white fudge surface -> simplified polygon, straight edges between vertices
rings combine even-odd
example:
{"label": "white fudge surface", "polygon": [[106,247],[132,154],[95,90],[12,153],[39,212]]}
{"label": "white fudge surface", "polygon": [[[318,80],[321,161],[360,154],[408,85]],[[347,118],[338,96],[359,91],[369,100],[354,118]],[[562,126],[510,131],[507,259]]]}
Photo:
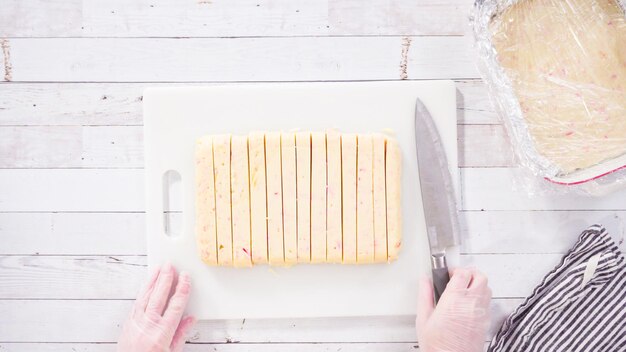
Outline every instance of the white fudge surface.
{"label": "white fudge surface", "polygon": [[231,196],[232,218],[233,254],[234,266],[239,267],[246,267],[252,265],[251,256],[251,241],[249,183],[249,171],[248,154],[247,137],[243,136],[233,136],[231,142]]}
{"label": "white fudge surface", "polygon": [[284,265],[284,260],[283,216],[282,201],[282,194],[281,149],[280,132],[268,132],[265,137],[266,147],[267,202],[268,239],[269,263],[273,265]]}
{"label": "white fudge surface", "polygon": [[199,255],[205,264],[241,267],[250,267],[256,264],[267,264],[275,266],[289,266],[302,263],[368,264],[389,262],[397,258],[402,241],[400,193],[401,161],[397,142],[393,138],[383,134],[353,134],[329,129],[325,131],[256,131],[244,136],[219,135],[202,137],[197,140],[195,153],[196,171],[196,230]]}
{"label": "white fudge surface", "polygon": [[213,143],[214,153],[215,188],[216,210],[217,238],[218,260],[219,265],[229,266],[233,265],[232,246],[233,241],[232,234],[232,226],[231,215],[232,213],[230,187],[230,173],[231,169],[230,160],[230,145],[231,135],[220,135],[214,137]]}
{"label": "white fudge surface", "polygon": [[255,264],[263,264],[268,262],[267,229],[267,207],[265,155],[265,135],[261,132],[252,132],[248,138],[249,166],[249,171],[251,222],[251,242],[252,262]]}
{"label": "white fudge surface", "polygon": [[209,135],[198,140],[196,146],[196,153],[195,157],[196,161],[196,230],[199,253],[202,261],[209,265],[217,265],[218,261],[217,256],[216,234],[215,195],[215,186],[213,164],[213,138]]}
{"label": "white fudge surface", "polygon": [[283,219],[284,254],[285,264],[290,265],[297,263],[298,250],[297,239],[297,213],[296,184],[297,180],[296,171],[296,156],[295,135],[293,132],[281,133],[281,149],[282,171],[282,197]]}

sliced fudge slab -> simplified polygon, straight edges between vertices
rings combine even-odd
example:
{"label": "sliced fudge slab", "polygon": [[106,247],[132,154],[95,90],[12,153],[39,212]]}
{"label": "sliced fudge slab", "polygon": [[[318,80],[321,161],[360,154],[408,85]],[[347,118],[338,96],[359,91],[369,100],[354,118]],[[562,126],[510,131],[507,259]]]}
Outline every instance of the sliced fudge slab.
{"label": "sliced fudge slab", "polygon": [[216,213],[218,261],[218,265],[233,266],[232,239],[231,206],[230,181],[230,147],[231,135],[220,135],[214,137],[213,144],[214,158]]}
{"label": "sliced fudge slab", "polygon": [[249,135],[248,141],[249,157],[249,172],[251,216],[251,244],[252,262],[255,264],[263,264],[268,262],[268,254],[267,211],[266,177],[265,158],[265,135],[261,132],[254,132]]}
{"label": "sliced fudge slab", "polygon": [[375,262],[387,262],[387,225],[385,171],[385,136],[376,133],[373,137],[373,190],[374,212],[374,258]]}
{"label": "sliced fudge slab", "polygon": [[343,217],[343,263],[350,264],[357,264],[357,164],[357,138],[356,134],[343,134],[342,137],[342,201],[343,207],[342,211]]}
{"label": "sliced fudge slab", "polygon": [[283,219],[284,245],[284,250],[285,264],[290,265],[297,263],[297,255],[298,251],[297,244],[297,219],[296,186],[296,161],[295,134],[290,132],[281,134],[281,148],[282,170],[282,197]]}
{"label": "sliced fudge slab", "polygon": [[325,134],[322,132],[314,132],[312,135],[312,158],[311,191],[311,262],[316,263],[321,263],[326,261],[326,250],[327,246],[326,241],[326,145]]}
{"label": "sliced fudge slab", "polygon": [[342,134],[332,129],[325,132],[254,132],[246,136],[217,135],[203,137],[197,140],[195,153],[196,173],[196,231],[199,254],[207,265],[246,267],[263,263],[280,266],[301,263],[334,263],[357,264],[380,263],[395,260],[401,247],[401,154],[396,140],[383,134]]}
{"label": "sliced fudge slab", "polygon": [[327,228],[326,232],[327,242],[327,263],[342,263],[343,242],[342,233],[342,207],[341,150],[341,137],[340,133],[334,130],[328,130],[326,134],[327,186],[327,199],[326,214]]}
{"label": "sliced fudge slab", "polygon": [[387,210],[387,239],[388,261],[396,260],[401,247],[402,230],[401,211],[401,153],[396,139],[388,138],[386,145],[386,188]]}
{"label": "sliced fudge slab", "polygon": [[357,146],[357,261],[359,264],[372,263],[374,260],[374,240],[373,185],[373,140],[371,135],[358,135]]}
{"label": "sliced fudge slab", "polygon": [[234,266],[239,267],[247,267],[252,265],[251,256],[250,204],[249,191],[249,173],[247,137],[243,136],[233,136],[231,144],[231,191],[233,254]]}
{"label": "sliced fudge slab", "polygon": [[311,236],[310,238],[311,224],[310,220],[311,212],[311,134],[308,132],[297,132],[296,137],[297,186],[297,227],[298,263],[306,263],[310,262],[311,256]]}
{"label": "sliced fudge slab", "polygon": [[268,244],[269,262],[272,265],[284,265],[284,259],[283,217],[282,199],[281,144],[281,137],[279,132],[266,133],[265,139],[266,145],[266,163],[267,185]]}
{"label": "sliced fudge slab", "polygon": [[195,173],[196,181],[196,225],[197,243],[201,259],[205,263],[209,265],[217,265],[218,261],[217,254],[216,221],[215,210],[215,189],[213,165],[213,139],[210,135],[197,140],[195,153],[196,167]]}

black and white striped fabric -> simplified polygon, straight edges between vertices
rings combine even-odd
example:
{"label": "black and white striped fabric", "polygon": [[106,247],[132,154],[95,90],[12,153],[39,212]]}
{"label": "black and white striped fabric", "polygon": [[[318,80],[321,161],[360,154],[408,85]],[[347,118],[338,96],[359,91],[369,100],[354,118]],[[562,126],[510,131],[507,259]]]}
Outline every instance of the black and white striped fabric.
{"label": "black and white striped fabric", "polygon": [[489,352],[620,352],[626,351],[626,268],[623,255],[607,231],[599,225],[594,225],[583,232],[574,246],[564,257],[559,265],[546,276],[541,284],[533,291],[532,295],[507,318],[493,339],[488,349]]}

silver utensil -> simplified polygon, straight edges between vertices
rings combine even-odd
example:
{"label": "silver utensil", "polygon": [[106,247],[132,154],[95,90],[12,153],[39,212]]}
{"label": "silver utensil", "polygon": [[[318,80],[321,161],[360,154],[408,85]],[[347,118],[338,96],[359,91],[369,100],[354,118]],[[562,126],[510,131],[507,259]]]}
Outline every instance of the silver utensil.
{"label": "silver utensil", "polygon": [[458,244],[458,218],[453,185],[444,149],[437,129],[430,113],[419,97],[416,101],[415,120],[415,134],[420,186],[430,249],[435,302],[439,300],[449,280],[449,276],[446,258],[446,249]]}

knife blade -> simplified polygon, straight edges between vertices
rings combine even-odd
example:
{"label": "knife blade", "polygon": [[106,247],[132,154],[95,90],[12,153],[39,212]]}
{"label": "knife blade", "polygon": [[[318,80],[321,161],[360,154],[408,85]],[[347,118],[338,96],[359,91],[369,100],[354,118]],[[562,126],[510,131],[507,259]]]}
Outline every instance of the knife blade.
{"label": "knife blade", "polygon": [[459,244],[458,227],[458,217],[453,185],[444,148],[436,126],[429,111],[419,98],[416,100],[415,117],[415,132],[417,159],[419,172],[419,180],[431,257],[431,262],[435,299],[437,303],[449,280],[449,276],[445,255],[448,248]]}

